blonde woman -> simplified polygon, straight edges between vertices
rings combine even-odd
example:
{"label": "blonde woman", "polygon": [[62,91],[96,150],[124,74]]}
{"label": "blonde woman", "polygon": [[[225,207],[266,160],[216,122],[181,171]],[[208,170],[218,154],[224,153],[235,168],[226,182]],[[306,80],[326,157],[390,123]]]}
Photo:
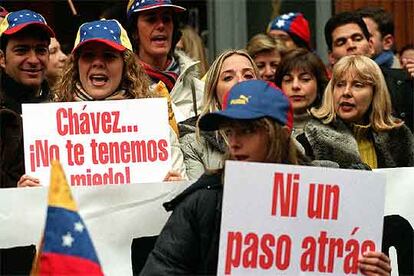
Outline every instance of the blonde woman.
{"label": "blonde woman", "polygon": [[273,81],[278,67],[284,54],[289,50],[283,41],[266,34],[257,34],[251,38],[246,46],[246,49],[248,53],[253,59],[258,67],[261,79],[268,81]]}
{"label": "blonde woman", "polygon": [[[227,50],[218,56],[211,66],[207,74],[204,93],[204,107],[202,115],[222,109],[222,101],[224,94],[230,90],[236,83],[251,79],[257,79],[259,75],[257,68],[252,59],[245,50]],[[196,179],[202,175],[205,170],[212,170],[222,168],[222,157],[226,148],[224,141],[218,132],[202,132],[198,133],[196,126],[198,117],[193,117],[179,124],[180,130],[180,143],[184,157],[184,161],[189,179]]]}
{"label": "blonde woman", "polygon": [[411,132],[402,121],[393,117],[391,101],[385,81],[380,69],[374,61],[367,57],[360,55],[352,55],[340,59],[333,69],[333,76],[325,91],[322,104],[319,108],[310,109],[312,114],[315,118],[309,121],[305,127],[304,133],[297,138],[303,145],[308,156],[315,159],[324,159],[336,162],[342,167],[346,167],[356,163],[364,163],[373,168],[382,168],[414,166],[414,140]]}

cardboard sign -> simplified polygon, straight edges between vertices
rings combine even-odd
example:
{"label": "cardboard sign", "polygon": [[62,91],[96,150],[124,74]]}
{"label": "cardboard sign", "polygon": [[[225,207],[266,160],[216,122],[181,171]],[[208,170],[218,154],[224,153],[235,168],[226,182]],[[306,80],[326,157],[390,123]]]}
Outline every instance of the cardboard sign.
{"label": "cardboard sign", "polygon": [[171,166],[170,130],[169,126],[166,99],[162,98],[144,99],[86,102],[68,102],[37,104],[22,104],[23,116],[24,144],[26,174],[39,178],[42,185],[48,185],[50,172],[49,166],[52,159],[58,159],[64,168],[69,183],[74,186],[138,183],[162,181]]}
{"label": "cardboard sign", "polygon": [[220,275],[333,275],[358,274],[358,258],[366,251],[380,251],[383,225],[385,177],[374,172],[271,164],[248,163],[231,161],[226,163],[218,273]]}

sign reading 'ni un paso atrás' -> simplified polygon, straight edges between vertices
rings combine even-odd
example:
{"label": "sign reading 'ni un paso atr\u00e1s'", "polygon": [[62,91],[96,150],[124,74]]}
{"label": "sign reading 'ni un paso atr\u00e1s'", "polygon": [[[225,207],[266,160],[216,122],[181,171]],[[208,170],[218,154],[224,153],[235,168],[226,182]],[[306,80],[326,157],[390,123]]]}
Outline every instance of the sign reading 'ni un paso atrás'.
{"label": "sign reading 'ni un paso atr\u00e1s'", "polygon": [[357,261],[365,251],[381,251],[381,240],[384,210],[385,176],[367,171],[363,171],[269,164],[237,162],[226,162],[223,202],[218,275],[331,275],[360,274]]}

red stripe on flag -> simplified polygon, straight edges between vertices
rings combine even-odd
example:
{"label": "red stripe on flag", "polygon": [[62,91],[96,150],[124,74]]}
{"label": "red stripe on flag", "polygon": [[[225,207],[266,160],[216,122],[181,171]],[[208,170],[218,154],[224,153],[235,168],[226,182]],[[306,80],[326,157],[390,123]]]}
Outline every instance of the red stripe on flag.
{"label": "red stripe on flag", "polygon": [[39,266],[39,274],[42,275],[46,274],[51,275],[103,275],[100,265],[87,259],[77,257],[73,256],[53,253],[46,253],[42,252],[40,257]]}

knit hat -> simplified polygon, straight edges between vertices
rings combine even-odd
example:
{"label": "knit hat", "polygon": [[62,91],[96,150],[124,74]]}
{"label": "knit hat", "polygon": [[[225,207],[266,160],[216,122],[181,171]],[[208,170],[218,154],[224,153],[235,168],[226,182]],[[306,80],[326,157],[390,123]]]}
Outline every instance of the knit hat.
{"label": "knit hat", "polygon": [[278,123],[291,129],[293,124],[293,111],[289,99],[275,84],[261,80],[248,80],[239,83],[233,86],[223,99],[223,110],[215,112],[209,113],[200,118],[199,125],[201,130],[209,131],[218,130],[224,121],[231,119],[259,119],[265,117],[269,117],[278,122]]}
{"label": "knit hat", "polygon": [[118,21],[113,19],[111,20],[106,20],[102,20],[94,21],[85,23],[81,25],[77,33],[76,39],[72,53],[74,53],[79,47],[88,42],[97,41],[105,44],[121,52],[127,49],[132,51],[132,47],[126,31]]}
{"label": "knit hat", "polygon": [[3,20],[0,25],[0,38],[3,34],[6,35],[11,35],[16,33],[29,26],[34,25],[42,29],[51,37],[55,37],[53,30],[47,25],[46,21],[43,16],[37,13],[30,10],[21,10],[8,13]]}
{"label": "knit hat", "polygon": [[171,7],[176,12],[183,12],[187,10],[183,7],[176,5],[172,4],[172,0],[130,0],[127,6],[127,18],[131,18],[129,17],[134,13],[135,13],[152,9],[167,7]]}
{"label": "knit hat", "polygon": [[279,30],[287,32],[291,37],[294,42],[299,46],[308,48],[309,49],[311,48],[310,41],[310,34],[309,23],[304,17],[302,13],[292,13],[279,15],[269,23],[267,30],[267,34],[272,30]]}

